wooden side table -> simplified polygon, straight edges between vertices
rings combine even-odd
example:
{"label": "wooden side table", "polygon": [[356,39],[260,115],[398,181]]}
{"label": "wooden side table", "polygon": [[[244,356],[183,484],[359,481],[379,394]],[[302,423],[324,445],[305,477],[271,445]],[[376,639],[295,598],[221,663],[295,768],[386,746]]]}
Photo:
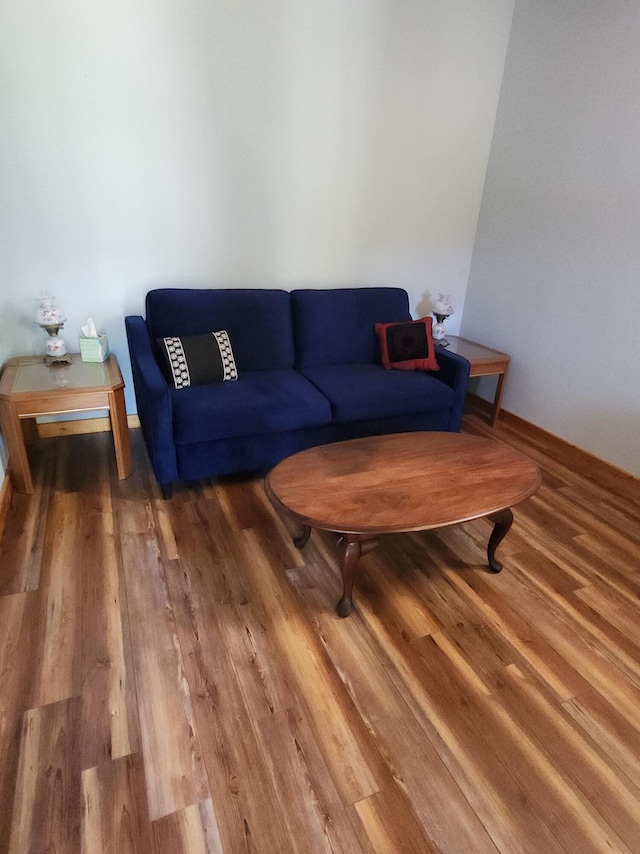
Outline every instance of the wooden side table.
{"label": "wooden side table", "polygon": [[131,455],[124,395],[124,383],[116,358],[112,355],[103,363],[82,362],[79,354],[73,354],[72,363],[47,367],[41,357],[22,357],[9,360],[0,381],[0,420],[9,455],[9,464],[15,489],[22,493],[33,493],[34,489],[26,448],[23,426],[35,435],[35,416],[108,409],[114,443],[118,477],[124,479],[131,474]]}
{"label": "wooden side table", "polygon": [[495,426],[499,414],[504,387],[510,361],[510,356],[504,353],[458,336],[447,334],[446,338],[449,342],[447,349],[467,359],[470,363],[470,377],[477,377],[493,375],[499,375],[493,403],[493,407],[490,419],[491,426]]}

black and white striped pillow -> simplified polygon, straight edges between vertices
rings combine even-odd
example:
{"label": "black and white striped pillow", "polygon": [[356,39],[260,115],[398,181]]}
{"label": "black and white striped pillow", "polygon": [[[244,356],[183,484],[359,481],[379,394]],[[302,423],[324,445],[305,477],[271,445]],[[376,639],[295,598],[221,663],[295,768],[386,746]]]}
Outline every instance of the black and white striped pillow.
{"label": "black and white striped pillow", "polygon": [[232,348],[228,333],[225,330],[198,335],[181,337],[177,336],[158,339],[158,344],[166,376],[176,389],[197,385],[236,380],[238,375]]}

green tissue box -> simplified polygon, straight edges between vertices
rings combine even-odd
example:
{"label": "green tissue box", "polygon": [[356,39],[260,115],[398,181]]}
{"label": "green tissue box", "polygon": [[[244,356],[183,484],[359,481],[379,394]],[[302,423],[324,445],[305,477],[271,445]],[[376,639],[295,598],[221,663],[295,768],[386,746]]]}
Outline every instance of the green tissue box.
{"label": "green tissue box", "polygon": [[106,334],[101,334],[96,338],[81,336],[79,338],[79,342],[81,358],[83,362],[103,362],[108,358],[109,354],[108,342]]}

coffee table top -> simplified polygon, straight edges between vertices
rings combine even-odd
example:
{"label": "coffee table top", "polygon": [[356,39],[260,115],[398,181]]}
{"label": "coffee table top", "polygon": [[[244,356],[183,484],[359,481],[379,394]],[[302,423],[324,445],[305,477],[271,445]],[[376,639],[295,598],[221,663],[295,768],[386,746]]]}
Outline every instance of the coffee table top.
{"label": "coffee table top", "polygon": [[275,466],[265,479],[267,492],[289,515],[306,525],[339,533],[376,534],[425,530],[475,519],[514,506],[534,493],[541,483],[541,472],[531,459],[511,447],[492,440],[461,433],[422,432],[376,436],[324,445],[297,453]]}

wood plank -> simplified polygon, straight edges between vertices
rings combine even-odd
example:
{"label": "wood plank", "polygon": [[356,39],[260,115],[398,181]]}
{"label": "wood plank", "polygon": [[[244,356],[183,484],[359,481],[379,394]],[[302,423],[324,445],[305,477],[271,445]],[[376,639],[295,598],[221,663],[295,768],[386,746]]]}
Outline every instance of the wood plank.
{"label": "wood plank", "polygon": [[[373,734],[393,778],[384,791],[397,784],[402,788],[413,811],[420,819],[424,834],[429,841],[425,846],[434,846],[436,850],[495,851],[494,846],[460,789],[459,785],[440,758],[427,733],[410,712],[405,702],[406,684],[399,690],[393,676],[398,677],[398,670],[388,651],[371,642],[366,621],[354,614],[355,620],[340,620],[323,606],[329,585],[327,572],[322,565],[308,565],[302,569],[289,571],[288,575],[317,625],[317,629],[369,731]],[[389,826],[395,825],[394,815],[388,815]],[[384,796],[379,802],[379,810],[387,800]],[[403,644],[400,660],[409,645]]]}
{"label": "wood plank", "polygon": [[300,613],[285,576],[276,574],[262,553],[259,539],[253,530],[243,531],[243,541],[247,549],[245,570],[253,588],[259,590],[265,610],[272,615],[272,626],[279,656],[291,673],[296,673],[298,700],[308,718],[309,723],[330,767],[334,781],[344,803],[353,803],[384,787],[388,778],[388,773],[366,728],[357,714],[326,654],[316,634]]}
{"label": "wood plank", "polygon": [[475,608],[481,623],[485,623],[503,637],[514,651],[522,666],[536,673],[538,679],[561,700],[569,699],[590,687],[589,674],[581,675],[562,655],[540,625],[537,609],[533,607],[522,614],[520,606],[520,598],[506,595],[505,588],[518,590],[525,598],[530,594],[526,585],[514,585],[510,583],[515,574],[510,568],[496,576],[483,572],[446,572],[446,581]]}
{"label": "wood plank", "polygon": [[154,853],[159,854],[223,854],[223,848],[211,799],[190,806],[179,812],[159,819],[153,823]]}
{"label": "wood plank", "polygon": [[538,753],[551,763],[566,782],[567,790],[586,799],[581,811],[592,812],[606,821],[610,827],[616,827],[622,840],[633,851],[640,846],[640,817],[637,812],[640,801],[640,789],[620,776],[614,763],[609,758],[566,713],[566,707],[558,704],[554,697],[542,686],[534,673],[524,672],[516,665],[503,663],[493,652],[493,643],[486,633],[459,626],[439,636],[456,657],[458,653],[489,684],[498,704],[527,738],[532,740]]}
{"label": "wood plank", "polygon": [[637,575],[640,564],[640,551],[631,541],[627,542],[621,536],[615,543],[606,541],[590,532],[575,538],[573,544],[574,560],[583,566],[586,577],[612,587],[626,595],[633,601],[637,598],[639,591]]}
{"label": "wood plank", "polygon": [[[357,596],[366,595],[371,607],[376,607],[384,610],[387,623],[405,641],[426,635],[438,630],[442,625],[434,616],[429,603],[417,596],[401,566],[394,561],[390,566],[387,558],[389,550],[377,549],[360,559],[359,574],[366,574],[371,584],[369,589],[362,590],[362,585],[358,583]],[[334,599],[340,598],[341,588],[338,581],[336,588],[338,595],[332,594]]]}
{"label": "wood plank", "polygon": [[51,498],[40,586],[40,612],[36,626],[38,633],[39,648],[31,706],[36,708],[81,694],[81,674],[83,605],[82,598],[81,567],[75,558],[75,550],[82,541],[83,499],[78,493],[56,492]]}
{"label": "wood plank", "polygon": [[557,490],[557,494],[562,497],[564,504],[563,511],[580,520],[583,527],[592,534],[624,547],[640,546],[640,510],[632,515],[628,502],[623,505],[617,506],[600,493],[576,483],[569,485],[561,484]]}
{"label": "wood plank", "polygon": [[622,777],[603,751],[599,750],[580,730],[560,714],[555,704],[547,699],[536,684],[527,678],[513,665],[506,669],[506,678],[500,685],[500,698],[503,703],[509,692],[508,706],[519,718],[522,728],[534,741],[535,749],[557,768],[560,777],[569,783],[566,793],[575,805],[574,810],[579,815],[592,842],[598,838],[598,831],[589,829],[585,816],[591,814],[591,825],[597,825],[603,840],[603,847],[607,844],[604,840],[610,838],[615,851],[614,837],[607,836],[615,827],[615,836],[627,845],[630,851],[640,850],[640,816],[638,812],[640,789]]}
{"label": "wood plank", "polygon": [[184,658],[186,676],[191,692],[198,730],[202,735],[202,749],[209,777],[219,830],[225,854],[250,851],[265,852],[288,850],[288,832],[251,717],[248,712],[232,660],[226,647],[225,632],[221,625],[228,620],[236,624],[233,605],[227,600],[217,601],[210,595],[216,584],[209,586],[210,575],[205,564],[190,565],[187,556],[182,560],[171,564],[168,570],[168,580],[175,606],[175,616]]}
{"label": "wood plank", "polygon": [[303,715],[298,710],[288,709],[284,712],[261,717],[255,724],[279,801],[279,807],[287,827],[292,850],[305,854],[305,852],[343,852],[351,854],[361,854],[362,850],[344,805],[334,784],[321,751]]}
{"label": "wood plank", "polygon": [[34,462],[35,491],[34,495],[24,495],[12,490],[10,504],[7,508],[5,529],[0,542],[0,596],[37,589],[39,583],[47,519],[50,490],[55,461],[53,456],[40,448],[35,448],[31,455]]}
{"label": "wood plank", "polygon": [[565,701],[562,706],[580,726],[593,742],[623,773],[636,787],[640,787],[640,720],[630,721],[621,714],[615,706],[616,698],[614,694],[606,698],[593,689],[588,689],[578,697]]}
{"label": "wood plank", "polygon": [[81,661],[82,703],[83,716],[81,758],[82,768],[88,768],[106,760],[126,756],[141,749],[133,664],[124,580],[116,550],[113,514],[102,513],[85,516],[81,528],[82,541],[76,546],[75,554],[81,568],[83,605],[80,630],[82,639]]}
{"label": "wood plank", "polygon": [[[449,546],[443,535],[447,529],[442,530],[399,535],[392,538],[384,538],[376,551],[365,557],[365,572],[375,584],[379,584],[378,577],[385,572],[404,577],[419,600],[427,607],[433,621],[435,630],[464,621],[473,621],[476,617],[476,612],[448,581],[443,572],[444,567],[458,568],[461,572],[467,565],[458,552]],[[384,598],[376,594],[376,598],[366,594],[368,608],[380,614],[380,623],[386,625],[386,631],[391,631],[392,624],[382,612],[386,608]],[[381,565],[377,566],[376,557],[381,557]]]}
{"label": "wood plank", "polygon": [[362,840],[372,851],[390,854],[434,854],[443,850],[429,842],[425,837],[417,820],[398,786],[393,786],[366,799],[355,804],[352,810],[354,823]]}
{"label": "wood plank", "polygon": [[[292,680],[280,665],[270,626],[273,620],[247,582],[242,557],[237,548],[236,537],[217,501],[204,500],[174,508],[172,515],[177,528],[190,530],[189,547],[182,549],[181,574],[173,572],[170,577],[172,597],[175,602],[189,601],[194,613],[189,615],[187,648],[191,650],[194,640],[199,651],[202,638],[210,639],[212,655],[217,645],[228,653],[232,679],[239,682],[242,697],[250,716],[254,718],[283,711],[296,703],[296,694],[292,687]],[[209,638],[211,631],[217,635],[215,640]],[[216,620],[209,621],[215,614]]]}
{"label": "wood plank", "polygon": [[57,851],[73,854],[80,851],[81,804],[79,752],[77,738],[80,730],[81,702],[79,696],[37,709],[30,710],[25,713],[21,737],[20,755],[9,850],[10,854],[23,854],[28,851]]}
{"label": "wood plank", "polygon": [[[536,625],[548,642],[584,681],[586,685],[594,688],[605,696],[615,696],[618,710],[630,722],[636,722],[640,706],[640,690],[624,673],[602,654],[597,642],[583,636],[579,626],[572,626],[550,607],[550,603],[523,583],[522,578],[513,574],[507,574],[500,577],[501,593],[523,617]],[[582,694],[579,689],[573,696]]]}
{"label": "wood plank", "polygon": [[23,714],[28,707],[31,690],[30,674],[35,656],[35,635],[33,630],[38,612],[37,592],[33,591],[0,598],[0,821],[0,854],[5,854],[8,849],[18,764]]}
{"label": "wood plank", "polygon": [[[306,851],[318,832],[316,824],[307,825],[304,814],[288,816],[283,806],[298,797],[297,784],[281,791],[282,779],[275,776],[282,757],[259,736],[264,715],[285,721],[288,704],[300,705],[305,718],[310,706],[302,691],[292,692],[293,672],[281,649],[282,640],[276,628],[281,621],[288,631],[294,618],[285,599],[288,586],[283,572],[282,585],[268,585],[269,595],[250,578],[249,567],[263,557],[258,548],[238,549],[238,534],[234,541],[234,556],[223,546],[228,523],[216,502],[204,500],[174,510],[175,515],[189,518],[191,535],[179,563],[180,572],[170,572],[170,586],[188,668],[188,678],[197,695],[196,710],[200,730],[212,734],[203,745],[217,809],[225,851],[244,850],[239,847],[247,834],[258,851],[290,850],[290,821],[296,822],[296,838],[303,840],[294,850]],[[360,779],[368,786],[372,771],[366,766],[345,776],[340,785],[350,793]],[[251,798],[253,779],[261,778],[263,808],[257,813]],[[358,750],[358,724],[354,721],[345,755]],[[320,780],[328,776],[325,766],[319,765],[313,770]],[[341,774],[348,759],[335,758],[333,762]],[[335,716],[338,730],[344,713],[336,706]],[[332,720],[332,714],[326,714],[323,725]],[[311,741],[307,742],[307,755],[311,755]],[[251,541],[251,531],[244,532]]]}
{"label": "wood plank", "polygon": [[[522,791],[511,804],[515,792],[526,785],[527,773],[519,774],[515,781],[511,774],[511,761],[505,756],[498,760],[492,740],[493,730],[487,727],[483,736],[479,737],[473,716],[475,705],[470,700],[468,690],[452,687],[442,697],[439,693],[451,678],[450,668],[444,666],[437,672],[421,673],[417,660],[410,655],[410,647],[398,656],[397,645],[384,642],[385,624],[368,611],[362,615],[368,631],[372,631],[380,646],[379,656],[383,659],[386,669],[411,707],[444,762],[500,850],[517,850],[516,840],[524,835],[532,850],[558,850],[559,844],[554,834],[549,834],[541,812],[530,810],[531,799]],[[460,703],[462,693],[462,717],[458,720],[451,713]],[[421,646],[429,642],[428,637],[414,643]],[[364,611],[365,602],[360,605],[360,612]],[[496,803],[503,805],[496,810]]]}
{"label": "wood plank", "polygon": [[[605,655],[618,667],[627,671],[630,679],[640,688],[640,658],[639,633],[633,630],[632,623],[627,622],[628,636],[624,635],[613,620],[604,619],[592,608],[584,604],[583,600],[588,601],[589,593],[585,592],[581,597],[579,591],[569,593],[557,592],[554,588],[554,576],[552,572],[545,577],[531,569],[530,554],[516,556],[513,560],[514,567],[518,568],[520,575],[532,589],[544,589],[549,609],[584,638],[598,640],[601,653]],[[586,591],[591,588],[582,588]],[[619,609],[623,607],[620,602]],[[595,592],[592,597],[597,597]]]}
{"label": "wood plank", "polygon": [[163,556],[154,499],[149,484],[149,470],[140,466],[143,451],[139,434],[134,436],[133,453],[136,464],[131,477],[117,483],[118,504],[117,524],[131,640],[142,748],[150,819],[155,820],[207,799],[210,793],[189,687],[185,674],[185,664],[166,582],[166,568],[172,562]]}
{"label": "wood plank", "polygon": [[123,533],[122,552],[133,649],[133,654],[150,819],[156,819],[206,799],[210,794],[189,688],[185,676],[185,667],[165,583],[165,572],[157,544],[150,534]]}
{"label": "wood plank", "polygon": [[142,758],[140,754],[132,754],[82,771],[82,854],[153,854],[151,825],[148,814]]}
{"label": "wood plank", "polygon": [[[445,633],[414,642],[419,655],[411,664],[416,677],[411,686],[412,708],[423,724],[436,730],[441,739],[439,752],[499,848],[506,850],[518,850],[517,838],[526,838],[531,850],[629,851],[619,837],[599,816],[585,809],[587,801],[569,786],[547,758],[535,748],[527,732],[519,727],[495,697],[491,686],[458,652]],[[428,683],[439,686],[427,696],[425,687]],[[495,803],[502,803],[502,808],[496,811]]]}

